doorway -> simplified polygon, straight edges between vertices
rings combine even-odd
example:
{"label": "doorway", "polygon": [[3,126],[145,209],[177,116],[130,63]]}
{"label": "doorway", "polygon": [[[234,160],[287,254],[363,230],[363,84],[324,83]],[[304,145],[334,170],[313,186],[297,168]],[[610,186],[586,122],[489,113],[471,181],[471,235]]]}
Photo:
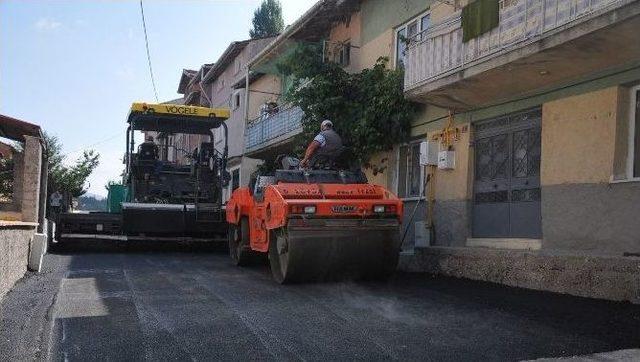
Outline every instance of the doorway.
{"label": "doorway", "polygon": [[538,239],[542,238],[541,219],[540,161],[541,155],[541,108],[516,113],[477,123],[475,127],[475,167],[472,224],[472,233],[474,238],[527,238]]}

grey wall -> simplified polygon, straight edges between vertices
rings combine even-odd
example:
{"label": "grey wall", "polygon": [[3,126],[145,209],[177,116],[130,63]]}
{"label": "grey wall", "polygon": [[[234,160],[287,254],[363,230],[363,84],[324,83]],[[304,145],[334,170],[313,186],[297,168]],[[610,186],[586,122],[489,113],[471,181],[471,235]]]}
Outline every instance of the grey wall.
{"label": "grey wall", "polygon": [[399,269],[412,272],[424,272],[462,278],[492,282],[516,287],[570,294],[579,296],[640,303],[640,258],[622,257],[602,257],[570,255],[510,250],[499,250],[480,248],[460,248],[433,247],[416,249],[415,255],[401,257]]}
{"label": "grey wall", "polygon": [[7,293],[17,280],[23,277],[27,269],[28,257],[30,240],[35,231],[32,227],[4,227],[0,229],[0,299]]}
{"label": "grey wall", "polygon": [[[425,216],[427,212],[426,203],[425,201],[420,202],[411,200],[413,201],[403,201],[403,207],[404,209],[401,230],[401,237],[404,236],[404,240],[402,246],[402,250],[407,251],[413,250],[415,245],[415,223],[418,221],[425,221]],[[415,209],[416,210],[412,221],[411,219],[411,215]]]}
{"label": "grey wall", "polygon": [[469,219],[470,203],[466,200],[454,200],[440,201],[436,200],[434,207],[434,220],[435,238],[431,245],[438,246],[465,246],[467,237],[469,237]]}
{"label": "grey wall", "polygon": [[630,182],[629,183],[567,184],[542,187],[542,209],[543,249],[558,249],[576,251],[587,251],[607,254],[640,253],[640,182]]}

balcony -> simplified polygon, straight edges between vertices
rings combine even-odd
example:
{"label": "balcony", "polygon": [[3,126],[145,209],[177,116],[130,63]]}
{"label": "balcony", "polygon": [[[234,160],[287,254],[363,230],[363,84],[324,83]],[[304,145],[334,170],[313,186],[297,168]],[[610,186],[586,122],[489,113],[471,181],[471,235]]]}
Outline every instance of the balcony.
{"label": "balcony", "polygon": [[281,109],[276,113],[259,117],[249,122],[246,129],[245,136],[245,148],[247,155],[258,158],[263,154],[282,151],[287,152],[283,147],[296,135],[302,131],[302,123],[303,113],[299,106],[281,106]]}
{"label": "balcony", "polygon": [[412,39],[408,47],[405,74],[405,95],[415,101],[433,104],[452,109],[464,110],[511,100],[519,96],[526,96],[608,69],[628,68],[640,60],[640,43],[637,38],[640,27],[640,1],[634,0],[501,0],[499,25],[489,32],[463,43],[460,13],[418,35]]}

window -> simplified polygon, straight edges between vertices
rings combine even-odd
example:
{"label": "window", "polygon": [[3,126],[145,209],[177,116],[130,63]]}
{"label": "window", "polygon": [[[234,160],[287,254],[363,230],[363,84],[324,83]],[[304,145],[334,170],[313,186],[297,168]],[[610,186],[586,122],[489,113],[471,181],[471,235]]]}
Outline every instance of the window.
{"label": "window", "polygon": [[430,13],[424,13],[417,17],[396,28],[395,41],[396,46],[395,49],[395,64],[396,68],[402,67],[403,68],[406,61],[406,54],[408,42],[429,28],[430,24]]}
{"label": "window", "polygon": [[421,22],[420,20],[421,27],[420,25],[421,32],[424,31],[429,28],[430,24],[430,15],[428,14],[421,17]]}
{"label": "window", "polygon": [[233,96],[232,99],[232,107],[234,111],[240,107],[241,97],[240,92],[236,92]]}
{"label": "window", "polygon": [[640,85],[631,88],[630,100],[631,110],[630,108],[629,137],[629,151],[627,161],[627,174],[629,178],[640,178]]}
{"label": "window", "polygon": [[240,187],[240,172],[239,167],[238,169],[234,169],[232,172],[232,176],[231,185],[232,189],[231,190],[232,192],[236,190],[236,189]]}
{"label": "window", "polygon": [[395,56],[396,68],[404,68],[405,57],[406,49],[406,41],[405,43],[406,35],[406,28],[396,31],[396,54]]}
{"label": "window", "polygon": [[350,52],[351,46],[350,42],[346,42],[342,44],[341,44],[338,53],[337,51],[335,62],[345,67],[350,65]]}
{"label": "window", "polygon": [[404,198],[421,197],[423,189],[423,175],[422,168],[419,163],[420,143],[416,142],[408,145],[399,146],[398,157],[398,196]]}
{"label": "window", "polygon": [[240,59],[236,59],[235,64],[234,73],[235,74],[233,75],[238,74],[241,69],[241,63]]}

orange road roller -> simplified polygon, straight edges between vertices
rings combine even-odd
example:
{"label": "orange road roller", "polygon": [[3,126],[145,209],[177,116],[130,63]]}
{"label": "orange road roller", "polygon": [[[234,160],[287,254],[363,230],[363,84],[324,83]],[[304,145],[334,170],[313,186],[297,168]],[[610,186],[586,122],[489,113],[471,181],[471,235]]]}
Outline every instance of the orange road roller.
{"label": "orange road roller", "polygon": [[229,252],[234,263],[242,267],[261,255],[267,254],[274,279],[279,283],[314,281],[342,279],[365,279],[384,278],[392,274],[397,266],[400,249],[400,225],[403,211],[401,200],[383,187],[367,183],[366,177],[361,171],[315,170],[286,169],[276,171],[274,176],[259,176],[252,181],[252,185],[235,190],[227,204],[226,217],[229,227]]}

